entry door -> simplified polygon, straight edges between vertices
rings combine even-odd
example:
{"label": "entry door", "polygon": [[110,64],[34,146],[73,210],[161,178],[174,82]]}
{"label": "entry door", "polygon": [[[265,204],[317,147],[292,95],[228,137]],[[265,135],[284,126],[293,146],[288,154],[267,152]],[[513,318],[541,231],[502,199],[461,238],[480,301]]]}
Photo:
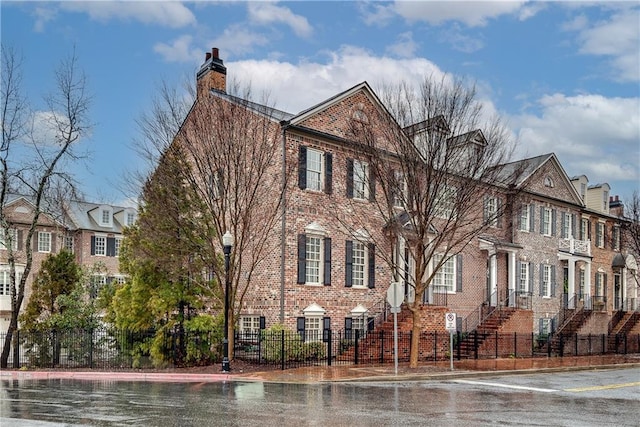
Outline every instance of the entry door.
{"label": "entry door", "polygon": [[615,273],[617,274],[614,274],[614,310],[618,310],[622,309],[622,305],[621,284],[621,276],[619,273]]}

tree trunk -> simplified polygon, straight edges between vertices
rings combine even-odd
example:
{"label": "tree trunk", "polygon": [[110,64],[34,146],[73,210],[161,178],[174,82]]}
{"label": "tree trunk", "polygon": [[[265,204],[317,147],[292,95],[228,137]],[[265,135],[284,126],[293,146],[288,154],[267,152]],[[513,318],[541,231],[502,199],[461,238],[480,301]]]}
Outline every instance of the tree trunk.
{"label": "tree trunk", "polygon": [[411,303],[408,307],[412,314],[412,332],[410,345],[410,349],[409,368],[417,368],[418,366],[419,347],[421,328],[421,319],[420,304],[418,299]]}
{"label": "tree trunk", "polygon": [[11,345],[13,340],[13,336],[17,326],[17,321],[15,321],[16,317],[12,316],[5,338],[1,356],[0,357],[0,369],[8,369],[8,360],[11,348]]}

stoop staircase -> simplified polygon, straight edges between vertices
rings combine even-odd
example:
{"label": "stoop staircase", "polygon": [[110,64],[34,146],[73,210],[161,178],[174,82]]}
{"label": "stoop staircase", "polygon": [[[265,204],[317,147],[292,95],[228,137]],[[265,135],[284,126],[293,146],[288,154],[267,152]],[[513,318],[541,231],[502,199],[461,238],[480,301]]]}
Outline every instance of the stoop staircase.
{"label": "stoop staircase", "polygon": [[464,335],[460,343],[459,352],[460,350],[460,358],[474,358],[476,353],[476,348],[479,349],[487,338],[492,337],[501,330],[502,326],[508,321],[516,310],[514,307],[497,307],[483,319],[473,332]]}
{"label": "stoop staircase", "polygon": [[584,324],[591,315],[591,310],[585,310],[583,307],[578,309],[564,309],[564,321],[554,333],[554,335],[550,342],[552,352],[557,353],[564,353],[561,350],[561,344],[565,345],[573,340],[576,333]]}
{"label": "stoop staircase", "polygon": [[628,335],[633,328],[640,322],[640,312],[636,311],[632,311],[628,312],[624,311],[617,311],[614,315],[609,326],[608,347],[609,351],[616,352],[621,344],[619,340],[619,336]]}

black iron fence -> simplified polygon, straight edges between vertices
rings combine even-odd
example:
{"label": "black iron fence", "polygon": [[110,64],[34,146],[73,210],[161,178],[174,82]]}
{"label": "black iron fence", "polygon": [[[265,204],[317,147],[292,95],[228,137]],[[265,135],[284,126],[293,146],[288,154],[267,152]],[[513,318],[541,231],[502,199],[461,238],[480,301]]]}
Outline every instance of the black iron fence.
{"label": "black iron fence", "polygon": [[[96,329],[90,330],[36,331],[17,331],[17,351],[12,351],[9,366],[15,368],[66,368],[121,369],[205,365],[217,363],[221,360],[221,344],[218,339],[212,340],[211,334],[170,331],[159,333],[155,331],[139,332]],[[257,364],[283,369],[314,365],[384,364],[394,362],[394,333],[388,330],[368,331],[363,328],[347,331],[324,331],[302,334],[287,330],[272,331],[264,330],[254,333],[236,333],[234,339],[234,358]],[[420,337],[418,361],[423,362],[441,361],[450,359],[450,338],[453,337],[453,358],[464,359],[551,357],[640,353],[640,334],[596,335],[559,334],[551,335],[507,333],[463,333],[423,332]],[[409,362],[409,352],[412,336],[411,332],[398,332],[398,361]],[[0,346],[4,343],[5,335],[0,333]]]}

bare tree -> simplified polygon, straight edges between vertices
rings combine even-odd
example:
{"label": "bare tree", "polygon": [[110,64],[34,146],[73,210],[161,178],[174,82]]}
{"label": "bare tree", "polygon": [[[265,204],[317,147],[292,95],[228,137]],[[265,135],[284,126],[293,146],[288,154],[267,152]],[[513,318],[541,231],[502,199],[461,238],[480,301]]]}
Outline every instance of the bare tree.
{"label": "bare tree", "polygon": [[[622,228],[622,247],[626,248],[637,260],[640,255],[640,194],[637,190],[633,192],[631,197],[624,207],[624,216],[621,220]],[[636,282],[636,285],[640,286],[640,283],[637,270],[633,276]]]}
{"label": "bare tree", "polygon": [[[14,50],[2,45],[2,127],[1,160],[0,225],[3,234],[10,274],[11,316],[0,360],[0,367],[6,368],[14,335],[18,325],[18,317],[25,293],[25,287],[33,265],[32,242],[41,214],[47,210],[48,192],[57,180],[71,185],[73,179],[64,171],[65,162],[76,159],[73,145],[89,131],[88,113],[90,98],[86,91],[86,79],[84,74],[78,70],[77,58],[74,53],[67,59],[62,61],[55,72],[55,92],[45,97],[47,109],[46,113],[29,115],[28,104],[21,92],[21,61]],[[17,238],[17,223],[5,207],[10,200],[12,190],[27,196],[32,204],[32,214],[27,225],[23,251],[18,251],[12,239]],[[16,268],[17,261],[25,267],[21,275],[17,275]]]}
{"label": "bare tree", "polygon": [[[222,267],[222,235],[229,230],[235,240],[230,260],[229,321],[229,348],[233,349],[233,330],[237,315],[256,275],[280,245],[278,224],[282,214],[282,193],[292,169],[289,165],[282,170],[282,148],[280,130],[281,112],[268,106],[267,96],[262,103],[251,102],[251,89],[242,90],[242,97],[218,91],[200,93],[189,109],[185,108],[189,99],[164,83],[157,101],[149,114],[144,116],[139,123],[144,137],[140,142],[148,159],[161,156],[170,149],[181,152],[189,165],[178,178],[195,193],[203,207],[203,212],[192,212],[201,231],[198,254],[208,254],[210,271],[215,279],[211,283],[212,307],[221,310],[225,293],[225,272]],[[239,93],[240,89],[235,85],[230,92]]]}
{"label": "bare tree", "polygon": [[[507,131],[498,118],[485,116],[482,103],[478,101],[475,87],[467,87],[464,81],[446,77],[441,80],[426,77],[417,91],[406,84],[383,88],[381,102],[386,108],[369,111],[362,117],[354,116],[352,123],[353,139],[358,143],[367,161],[368,171],[353,171],[354,181],[347,185],[372,188],[375,179],[376,194],[374,208],[383,225],[382,230],[366,230],[369,237],[388,249],[377,252],[394,271],[395,280],[407,282],[411,289],[407,304],[413,318],[410,366],[417,367],[421,327],[420,309],[423,294],[427,291],[441,267],[453,256],[461,252],[482,233],[493,233],[492,228],[512,204],[518,171],[500,166],[509,160],[513,146]],[[357,233],[356,225],[342,222],[348,233]],[[489,198],[493,200],[489,208],[484,201]]]}

